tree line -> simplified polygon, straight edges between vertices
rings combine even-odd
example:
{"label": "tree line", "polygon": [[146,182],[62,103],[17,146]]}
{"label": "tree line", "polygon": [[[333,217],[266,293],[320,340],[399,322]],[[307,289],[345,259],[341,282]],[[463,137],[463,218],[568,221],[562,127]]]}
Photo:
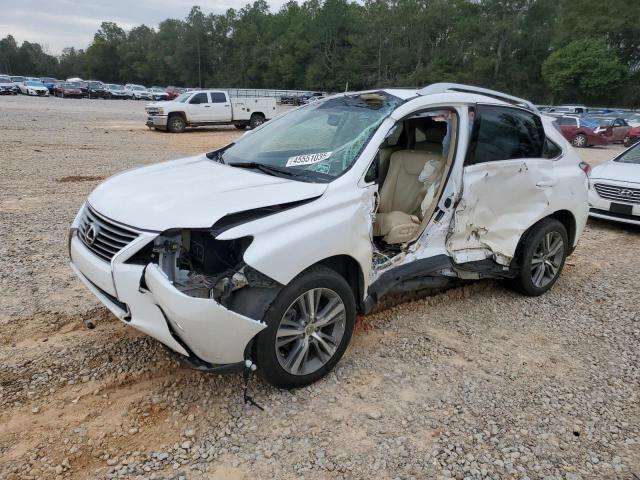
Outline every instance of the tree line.
{"label": "tree line", "polygon": [[185,19],[166,19],[155,29],[142,24],[128,31],[111,22],[103,22],[87,49],[65,48],[60,56],[49,55],[39,44],[25,41],[19,46],[10,34],[0,41],[0,72],[65,78],[72,76],[120,83],[127,82],[158,85],[296,89],[335,91],[391,86],[419,86],[442,81],[468,83],[503,90],[543,103],[576,102],[606,105],[640,106],[640,2],[605,2],[598,0],[369,0],[362,3],[346,0],[309,0],[299,3],[291,1],[273,13],[264,0],[258,0],[239,10],[230,9],[224,14],[205,14],[198,6],[193,7]]}

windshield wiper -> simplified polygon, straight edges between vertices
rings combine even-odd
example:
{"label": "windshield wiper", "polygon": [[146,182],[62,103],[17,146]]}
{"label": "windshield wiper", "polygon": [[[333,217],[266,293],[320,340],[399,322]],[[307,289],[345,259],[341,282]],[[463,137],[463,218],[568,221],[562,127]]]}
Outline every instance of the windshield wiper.
{"label": "windshield wiper", "polygon": [[290,177],[296,176],[293,172],[286,168],[282,168],[263,164],[256,162],[234,162],[227,165],[234,167],[251,169],[255,169],[267,174],[274,176],[280,176],[284,175]]}

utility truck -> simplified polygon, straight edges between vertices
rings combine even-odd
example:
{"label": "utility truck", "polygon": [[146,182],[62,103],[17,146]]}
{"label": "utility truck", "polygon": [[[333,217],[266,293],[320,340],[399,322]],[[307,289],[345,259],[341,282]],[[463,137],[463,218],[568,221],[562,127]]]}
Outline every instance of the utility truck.
{"label": "utility truck", "polygon": [[151,103],[146,106],[147,120],[146,125],[151,129],[165,130],[174,133],[180,133],[189,127],[194,127],[214,125],[235,125],[237,129],[255,128],[289,108],[278,105],[276,97],[244,96],[232,96],[228,90],[191,90],[182,94],[173,100]]}

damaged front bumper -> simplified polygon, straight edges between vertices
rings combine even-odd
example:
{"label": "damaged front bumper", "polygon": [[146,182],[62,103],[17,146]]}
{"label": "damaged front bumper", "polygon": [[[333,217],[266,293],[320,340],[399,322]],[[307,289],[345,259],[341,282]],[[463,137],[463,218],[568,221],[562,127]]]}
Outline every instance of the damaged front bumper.
{"label": "damaged front bumper", "polygon": [[112,313],[125,323],[160,341],[174,352],[183,356],[182,360],[193,367],[207,370],[224,371],[244,362],[246,348],[255,335],[266,327],[263,322],[246,317],[228,309],[212,299],[191,297],[177,290],[159,266],[153,263],[142,265],[129,263],[125,261],[155,238],[157,234],[143,233],[134,241],[115,255],[109,263],[93,254],[77,236],[77,225],[73,225],[69,244],[71,267],[81,280]]}

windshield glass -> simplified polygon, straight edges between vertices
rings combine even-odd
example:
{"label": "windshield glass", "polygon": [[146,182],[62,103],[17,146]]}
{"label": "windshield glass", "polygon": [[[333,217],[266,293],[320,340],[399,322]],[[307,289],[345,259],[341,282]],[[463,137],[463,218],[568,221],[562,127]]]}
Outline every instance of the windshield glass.
{"label": "windshield glass", "polygon": [[43,78],[40,80],[44,83],[55,83],[55,80],[52,78]]}
{"label": "windshield glass", "polygon": [[62,87],[66,88],[71,89],[77,88],[77,85],[72,83],[64,83],[63,82]]}
{"label": "windshield glass", "polygon": [[92,88],[102,88],[103,86],[104,85],[100,82],[87,82],[87,85],[91,87]]}
{"label": "windshield glass", "polygon": [[45,86],[41,83],[43,82],[35,81],[26,81],[25,84],[27,86]]}
{"label": "windshield glass", "polygon": [[136,86],[132,87],[134,89],[132,90],[140,91],[144,90],[144,88],[140,86]]}
{"label": "windshield glass", "polygon": [[622,163],[639,164],[640,166],[640,143],[637,143],[636,145],[625,152],[620,156],[613,161]]}
{"label": "windshield glass", "polygon": [[11,83],[11,80],[8,78],[4,77],[0,77],[0,83]]}
{"label": "windshield glass", "polygon": [[174,101],[182,103],[184,103],[189,99],[192,94],[191,92],[187,92],[185,93],[184,93],[175,98]]}
{"label": "windshield glass", "polygon": [[14,82],[22,82],[24,81],[24,77],[18,76],[14,76],[10,79]]}
{"label": "windshield glass", "polygon": [[400,98],[382,92],[378,92],[374,94],[348,95],[317,102],[293,111],[278,119],[266,124],[261,128],[241,139],[223,153],[222,158],[226,164],[250,162],[285,169],[293,176],[315,177],[320,180],[334,179],[350,168],[379,126],[389,114],[403,102]]}
{"label": "windshield glass", "polygon": [[122,85],[114,84],[109,84],[108,87],[109,89],[116,90],[124,90],[124,87]]}

